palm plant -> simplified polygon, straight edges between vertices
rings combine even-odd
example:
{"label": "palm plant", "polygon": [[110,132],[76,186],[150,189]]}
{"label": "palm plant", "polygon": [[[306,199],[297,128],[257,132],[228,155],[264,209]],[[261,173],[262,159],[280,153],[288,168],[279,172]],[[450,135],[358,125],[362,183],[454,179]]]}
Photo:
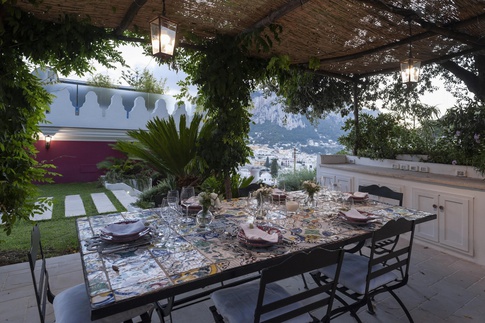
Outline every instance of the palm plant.
{"label": "palm plant", "polygon": [[128,135],[137,141],[133,142],[119,141],[116,145],[116,149],[126,153],[131,157],[140,159],[145,161],[155,170],[161,174],[168,176],[174,176],[177,182],[177,186],[181,187],[189,185],[194,185],[200,182],[201,168],[196,161],[196,147],[199,130],[202,120],[202,115],[196,113],[188,126],[186,115],[181,115],[178,127],[172,115],[167,119],[154,118],[147,123],[147,130],[134,130],[128,131]]}

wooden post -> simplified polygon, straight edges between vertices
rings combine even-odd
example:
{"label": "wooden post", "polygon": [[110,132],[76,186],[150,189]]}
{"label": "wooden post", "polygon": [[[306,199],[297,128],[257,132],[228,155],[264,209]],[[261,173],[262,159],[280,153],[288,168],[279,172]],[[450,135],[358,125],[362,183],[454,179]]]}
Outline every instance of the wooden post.
{"label": "wooden post", "polygon": [[360,137],[359,116],[359,102],[358,83],[356,79],[353,84],[353,94],[354,116],[354,120],[355,138],[353,150],[352,155],[357,156],[360,145]]}

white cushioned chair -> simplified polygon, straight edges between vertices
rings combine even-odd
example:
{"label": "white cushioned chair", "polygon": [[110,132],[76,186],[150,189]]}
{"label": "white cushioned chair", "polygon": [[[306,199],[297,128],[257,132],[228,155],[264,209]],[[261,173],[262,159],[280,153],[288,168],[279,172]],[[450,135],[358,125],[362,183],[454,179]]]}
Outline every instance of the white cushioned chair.
{"label": "white cushioned chair", "polygon": [[[343,254],[343,250],[329,251],[319,247],[308,252],[300,252],[291,256],[279,264],[262,270],[260,280],[229,288],[222,289],[212,293],[211,298],[215,306],[210,307],[216,322],[238,323],[259,322],[295,322],[300,323],[327,321],[331,311]],[[283,280],[309,272],[318,268],[323,264],[329,265],[333,264],[335,280],[324,284],[310,286],[307,290],[299,288],[295,291],[291,291],[280,284]],[[308,312],[327,306],[326,316],[319,320]]]}
{"label": "white cushioned chair", "polygon": [[[30,266],[41,323],[45,322],[47,300],[53,304],[55,319],[55,323],[71,323],[104,322],[108,323],[121,322],[132,322],[132,318],[140,316],[143,322],[150,322],[155,305],[149,304],[115,314],[99,320],[91,321],[91,307],[85,284],[80,284],[67,289],[56,295],[51,292],[48,273],[46,266],[46,262],[43,251],[40,236],[40,231],[37,225],[34,225],[31,235],[31,247],[28,253],[28,257]],[[40,268],[36,269],[36,265],[40,263]]]}
{"label": "white cushioned chair", "polygon": [[[369,313],[375,314],[372,300],[377,294],[388,292],[394,297],[404,311],[410,322],[414,321],[403,303],[393,290],[406,286],[408,279],[408,275],[414,232],[414,222],[401,218],[397,220],[391,220],[378,230],[374,232],[371,240],[370,253],[369,257],[352,253],[345,253],[339,278],[339,284],[335,298],[345,306],[332,310],[331,319],[348,312],[359,322],[361,322],[356,312],[363,306],[367,305]],[[395,237],[410,232],[410,241],[403,241],[392,250],[384,254],[378,254],[374,251],[378,248],[378,243],[383,240]],[[323,284],[333,280],[334,276],[335,265],[331,265],[310,273],[317,284]],[[350,304],[342,298],[342,294],[353,300]]]}

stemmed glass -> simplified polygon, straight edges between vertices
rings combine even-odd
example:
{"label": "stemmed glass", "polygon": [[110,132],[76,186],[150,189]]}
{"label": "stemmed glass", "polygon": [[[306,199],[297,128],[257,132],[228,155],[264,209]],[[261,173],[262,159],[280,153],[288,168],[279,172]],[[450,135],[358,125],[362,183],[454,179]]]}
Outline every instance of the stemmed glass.
{"label": "stemmed glass", "polygon": [[182,188],[180,196],[181,203],[186,209],[186,214],[188,217],[189,213],[189,209],[190,205],[195,203],[195,200],[191,198],[195,196],[195,190],[193,186],[188,186]]}

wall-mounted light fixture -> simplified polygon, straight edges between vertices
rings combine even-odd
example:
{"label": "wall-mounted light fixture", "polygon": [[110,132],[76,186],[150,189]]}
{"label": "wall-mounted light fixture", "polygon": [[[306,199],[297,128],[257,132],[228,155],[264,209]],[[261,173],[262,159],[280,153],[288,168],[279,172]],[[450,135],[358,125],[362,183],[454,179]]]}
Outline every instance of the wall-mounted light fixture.
{"label": "wall-mounted light fixture", "polygon": [[[412,44],[413,43],[409,42],[409,57],[401,62],[400,67],[401,65],[401,70],[402,82],[409,85],[418,82],[420,73],[421,60],[412,57]],[[409,30],[410,38],[412,35],[411,24],[411,20],[409,20]]]}
{"label": "wall-mounted light fixture", "polygon": [[47,151],[50,147],[52,139],[52,136],[50,135],[46,135],[45,138],[45,148]]}
{"label": "wall-mounted light fixture", "polygon": [[177,23],[169,20],[165,17],[166,12],[165,9],[165,0],[163,0],[162,16],[159,16],[151,21],[150,20],[150,25],[152,48],[152,52],[154,56],[164,59],[165,58],[171,58],[174,54],[176,42]]}

